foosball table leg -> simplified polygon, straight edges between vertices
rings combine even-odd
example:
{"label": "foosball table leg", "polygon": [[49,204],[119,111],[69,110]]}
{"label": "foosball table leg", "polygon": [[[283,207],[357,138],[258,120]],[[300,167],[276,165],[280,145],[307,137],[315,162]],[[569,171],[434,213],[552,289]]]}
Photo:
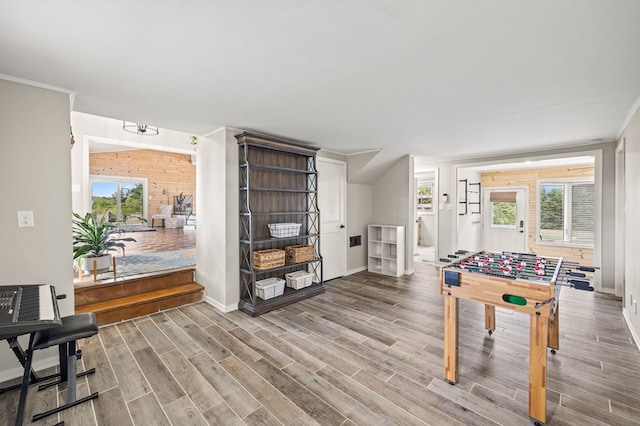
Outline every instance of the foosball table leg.
{"label": "foosball table leg", "polygon": [[530,342],[529,377],[529,417],[542,423],[546,423],[546,384],[547,374],[548,319],[537,315],[530,315]]}
{"label": "foosball table leg", "polygon": [[445,295],[444,322],[444,366],[445,380],[450,384],[455,384],[458,380],[458,312],[459,302],[458,298],[450,294]]}
{"label": "foosball table leg", "polygon": [[485,304],[485,329],[487,329],[489,335],[493,335],[492,334],[495,329],[495,306],[491,305]]}

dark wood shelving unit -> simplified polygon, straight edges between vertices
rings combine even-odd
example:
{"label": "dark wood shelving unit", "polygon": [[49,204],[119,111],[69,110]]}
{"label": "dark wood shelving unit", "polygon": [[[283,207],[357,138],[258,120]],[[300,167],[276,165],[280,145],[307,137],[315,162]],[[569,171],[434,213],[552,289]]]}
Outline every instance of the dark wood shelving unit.
{"label": "dark wood shelving unit", "polygon": [[[320,214],[317,201],[317,186],[316,155],[318,148],[299,144],[288,140],[247,132],[236,136],[239,152],[240,266],[240,299],[238,308],[250,315],[256,316],[324,292],[322,273],[322,258],[320,252]],[[264,270],[255,269],[253,263],[253,252],[258,250],[279,249],[301,244],[314,246],[315,258],[311,260]],[[285,279],[285,274],[301,270],[313,273],[313,282],[311,286],[296,290],[286,287],[283,295],[264,300],[256,296],[256,280],[273,277]],[[299,236],[272,239],[268,227],[269,223],[301,223]]]}

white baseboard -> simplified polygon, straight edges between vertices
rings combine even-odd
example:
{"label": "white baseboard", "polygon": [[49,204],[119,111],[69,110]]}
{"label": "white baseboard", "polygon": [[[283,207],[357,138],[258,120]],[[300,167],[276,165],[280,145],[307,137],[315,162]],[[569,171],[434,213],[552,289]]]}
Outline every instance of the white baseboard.
{"label": "white baseboard", "polygon": [[345,275],[347,276],[350,275],[354,274],[358,272],[365,271],[367,270],[367,266],[363,266],[347,271]]}
{"label": "white baseboard", "polygon": [[626,322],[634,340],[636,345],[636,347],[640,352],[640,337],[634,328],[632,324],[631,319],[629,316],[629,311],[625,308],[623,308],[623,316]]}
{"label": "white baseboard", "polygon": [[[33,371],[40,371],[48,368],[57,366],[59,362],[58,358],[59,357],[55,356],[33,362]],[[23,376],[24,370],[21,366],[0,372],[0,383],[17,378],[21,378]],[[19,364],[16,358],[16,364],[20,365]]]}
{"label": "white baseboard", "polygon": [[215,308],[225,313],[231,312],[238,309],[237,304],[229,305],[226,306],[218,302],[212,298],[208,296],[205,296],[203,300],[214,307]]}

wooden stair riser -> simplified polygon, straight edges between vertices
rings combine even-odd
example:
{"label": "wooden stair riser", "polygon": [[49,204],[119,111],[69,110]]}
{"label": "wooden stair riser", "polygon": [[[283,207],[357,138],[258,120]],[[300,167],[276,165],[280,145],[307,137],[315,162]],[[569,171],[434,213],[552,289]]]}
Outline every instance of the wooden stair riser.
{"label": "wooden stair riser", "polygon": [[154,276],[148,276],[120,281],[113,283],[104,283],[92,285],[85,285],[76,286],[74,293],[76,307],[87,304],[139,294],[143,294],[152,291],[165,288],[169,288],[194,282],[194,269],[187,269]]}

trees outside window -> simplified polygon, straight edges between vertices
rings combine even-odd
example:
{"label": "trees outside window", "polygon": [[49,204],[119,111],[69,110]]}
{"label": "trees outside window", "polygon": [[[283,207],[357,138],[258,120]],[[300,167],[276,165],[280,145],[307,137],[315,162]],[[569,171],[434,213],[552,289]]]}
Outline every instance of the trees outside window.
{"label": "trees outside window", "polygon": [[492,221],[491,223],[493,227],[515,228],[516,224],[516,202],[492,202]]}

